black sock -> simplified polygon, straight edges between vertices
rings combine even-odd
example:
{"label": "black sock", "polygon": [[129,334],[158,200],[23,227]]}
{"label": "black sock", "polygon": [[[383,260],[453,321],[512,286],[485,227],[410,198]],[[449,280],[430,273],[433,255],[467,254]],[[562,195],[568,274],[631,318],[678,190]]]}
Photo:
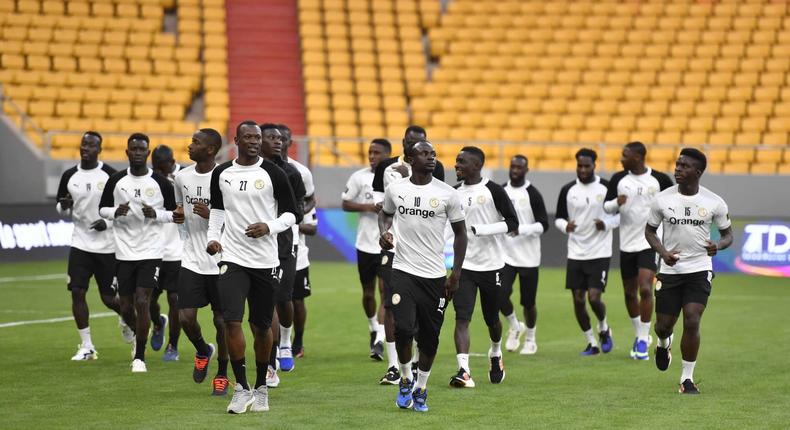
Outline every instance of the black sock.
{"label": "black sock", "polygon": [[261,362],[256,360],[256,371],[257,369],[255,388],[261,387],[262,386],[266,386],[266,378],[269,364]]}
{"label": "black sock", "polygon": [[303,344],[303,335],[304,331],[302,330],[295,330],[294,340],[293,343],[294,347],[299,347],[299,348],[295,348],[293,349],[297,349],[301,348]]}
{"label": "black sock", "polygon": [[133,358],[136,359],[145,360],[145,351],[147,340],[147,339],[141,337],[136,339],[135,357]]}
{"label": "black sock", "polygon": [[250,389],[247,381],[245,359],[243,358],[239,360],[231,360],[231,364],[235,378],[236,378],[236,383],[240,384],[244,389]]}
{"label": "black sock", "polygon": [[269,359],[269,363],[273,363],[272,364],[276,363],[276,357],[277,351],[279,348],[279,344],[278,342],[274,342],[272,346]]}
{"label": "black sock", "polygon": [[222,360],[217,360],[218,362],[218,367],[217,376],[227,376],[227,370],[229,361],[226,359],[220,359]]}
{"label": "black sock", "polygon": [[194,346],[198,355],[202,357],[207,357],[210,352],[208,345],[205,341],[202,336],[201,336],[196,339],[190,339]]}
{"label": "black sock", "polygon": [[174,334],[176,335],[171,335],[169,339],[169,345],[173,347],[172,348],[177,350],[178,343],[180,335],[179,333]]}

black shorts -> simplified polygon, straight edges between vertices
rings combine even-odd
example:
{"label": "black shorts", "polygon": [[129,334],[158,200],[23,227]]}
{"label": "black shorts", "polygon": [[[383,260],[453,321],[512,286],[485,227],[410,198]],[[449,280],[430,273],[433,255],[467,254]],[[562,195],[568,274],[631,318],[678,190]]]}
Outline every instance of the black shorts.
{"label": "black shorts", "polygon": [[94,277],[98,286],[101,295],[109,295],[114,296],[116,292],[113,283],[116,271],[116,262],[114,254],[104,254],[87,252],[71,246],[68,261],[68,276],[67,289],[71,290],[75,288],[86,290],[89,288],[90,277]]}
{"label": "black shorts", "polygon": [[515,267],[506,264],[501,271],[503,294],[503,303],[511,296],[516,276],[519,276],[521,304],[525,309],[530,309],[534,307],[536,303],[536,295],[538,286],[539,272],[539,267]]}
{"label": "black shorts", "polygon": [[149,260],[129,261],[118,260],[117,267],[118,293],[122,296],[129,296],[134,294],[137,288],[153,289],[157,287],[160,269],[162,263],[162,259],[147,259]]}
{"label": "black shorts", "polygon": [[296,272],[293,290],[293,300],[302,300],[307,297],[311,295],[311,287],[309,275],[309,266],[303,269]]}
{"label": "black shorts", "polygon": [[178,278],[178,309],[202,308],[210,303],[212,311],[220,311],[222,308],[217,285],[218,275],[205,275],[197,273],[185,268],[181,267]]}
{"label": "black shorts", "polygon": [[292,254],[286,257],[280,259],[280,263],[278,275],[279,279],[279,284],[277,287],[275,298],[277,303],[283,303],[292,301],[293,297],[294,285],[296,270],[296,258],[297,246],[294,246]]}
{"label": "black shorts", "polygon": [[379,275],[384,284],[383,287],[383,299],[385,308],[389,308],[391,305],[391,301],[392,291],[390,286],[392,271],[392,264],[394,257],[394,253],[389,251],[382,250],[380,256]]}
{"label": "black shorts", "polygon": [[480,292],[481,305],[485,322],[487,326],[494,326],[499,320],[499,311],[501,303],[502,294],[502,286],[500,270],[486,271],[474,271],[463,269],[461,271],[459,287],[453,297],[453,303],[456,315],[456,320],[471,321],[475,305],[478,288]]}
{"label": "black shorts", "polygon": [[575,290],[580,290],[597,289],[604,292],[608,279],[608,273],[610,262],[610,257],[590,260],[578,260],[568,259],[566,269],[566,289]]}
{"label": "black shorts", "polygon": [[278,284],[278,268],[268,268],[264,269],[248,268],[234,263],[220,262],[220,273],[217,283],[217,287],[222,308],[224,320],[228,322],[241,322],[244,316],[245,300],[249,306],[249,322],[256,325],[260,329],[266,329],[271,326],[275,296]]}
{"label": "black shorts", "polygon": [[181,268],[181,261],[163,261],[160,269],[158,282],[157,286],[157,290],[162,290],[167,291],[170,293],[178,293],[178,281]]}
{"label": "black shorts", "polygon": [[393,270],[391,280],[392,288],[391,307],[395,321],[395,335],[397,339],[408,340],[416,338],[419,349],[429,355],[435,355],[438,348],[440,331],[444,320],[444,313],[448,304],[445,294],[445,284],[446,278],[442,277],[433,279],[422,278],[399,270]]}
{"label": "black shorts", "polygon": [[699,272],[684,274],[658,274],[655,289],[655,295],[656,299],[655,304],[656,313],[678,316],[683,306],[689,303],[698,303],[706,306],[709,296],[711,292],[712,280],[715,276],[712,271],[703,271]]}
{"label": "black shorts", "polygon": [[359,277],[361,284],[364,285],[375,281],[379,271],[379,267],[381,260],[381,254],[371,254],[358,250],[357,251],[357,265]]}
{"label": "black shorts", "polygon": [[638,276],[639,269],[648,269],[655,273],[657,270],[657,253],[651,249],[648,249],[636,252],[620,252],[620,259],[621,279],[630,279]]}

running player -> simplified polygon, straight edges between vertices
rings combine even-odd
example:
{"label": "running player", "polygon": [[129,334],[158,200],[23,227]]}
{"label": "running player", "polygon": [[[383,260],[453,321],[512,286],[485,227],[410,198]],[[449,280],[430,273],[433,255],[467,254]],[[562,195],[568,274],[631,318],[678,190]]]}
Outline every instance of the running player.
{"label": "running player", "polygon": [[[357,265],[358,273],[363,292],[362,299],[362,306],[368,321],[370,337],[370,357],[379,361],[383,359],[383,343],[385,339],[383,320],[384,312],[382,295],[380,306],[376,307],[376,281],[378,277],[378,269],[381,259],[381,249],[377,239],[377,213],[381,208],[375,204],[372,186],[374,171],[383,158],[388,158],[391,151],[391,143],[385,139],[374,139],[370,144],[368,150],[369,167],[361,169],[353,173],[347,181],[345,190],[342,194],[342,210],[349,212],[359,212],[359,219],[355,246],[357,251]],[[398,366],[394,340],[391,345],[392,350],[387,352],[389,369],[397,372]],[[382,283],[379,279],[379,296],[383,294]]]}
{"label": "running player", "polygon": [[657,194],[672,185],[672,180],[665,174],[654,170],[645,165],[646,147],[640,142],[630,142],[623,148],[621,162],[624,170],[613,175],[609,183],[604,205],[604,210],[611,215],[619,212],[621,221],[619,230],[620,242],[620,267],[625,296],[626,308],[635,331],[635,339],[630,352],[631,358],[639,360],[649,360],[648,352],[651,315],[653,311],[653,281],[657,268],[657,256],[644,237],[644,230],[651,204]]}
{"label": "running player", "polygon": [[136,340],[133,346],[132,372],[146,372],[145,351],[150,323],[150,300],[152,291],[156,287],[165,247],[163,225],[173,221],[172,211],[176,208],[172,186],[168,180],[147,167],[146,161],[150,153],[148,136],[136,132],[128,138],[126,153],[129,160],[129,168],[114,174],[109,178],[101,196],[99,214],[106,219],[114,220],[113,229],[116,249],[118,289],[121,310],[125,320],[135,327]]}
{"label": "running player", "polygon": [[[212,395],[226,395],[229,382],[227,376],[228,360],[228,351],[225,339],[225,330],[217,283],[219,271],[216,260],[206,253],[208,221],[210,213],[210,183],[211,175],[216,165],[215,158],[222,145],[221,135],[214,129],[206,128],[195,132],[188,148],[189,156],[196,163],[179,171],[175,178],[175,196],[178,207],[177,212],[183,215],[179,232],[183,235],[183,252],[178,280],[178,297],[179,319],[187,337],[196,349],[192,379],[199,384],[207,375],[211,357],[217,355],[218,370],[212,384]],[[197,317],[198,309],[210,304],[213,315],[213,321],[216,332],[216,346],[205,341]]]}
{"label": "running player", "polygon": [[[151,346],[154,351],[158,351],[163,346],[165,328],[169,327],[168,343],[162,358],[166,361],[177,361],[179,357],[177,347],[181,329],[178,314],[178,300],[177,287],[183,249],[183,245],[177,224],[167,224],[163,226],[165,238],[165,250],[157,286],[152,293],[150,310],[152,325]],[[172,149],[164,145],[159,145],[152,151],[151,162],[153,170],[173,183],[175,174],[181,170],[181,166],[175,162]],[[167,316],[161,314],[158,300],[163,291],[167,291],[167,298],[169,310]]]}
{"label": "running player", "polygon": [[[519,235],[505,237],[504,246],[509,252],[504,253],[505,266],[502,272],[502,279],[504,298],[501,310],[508,320],[510,327],[505,347],[510,352],[518,349],[521,335],[526,331],[525,342],[519,354],[526,355],[535,354],[537,350],[536,335],[536,323],[537,317],[536,302],[541,254],[540,235],[548,230],[548,216],[542,196],[535,186],[525,179],[529,166],[527,156],[517,155],[510,161],[509,182],[503,185],[517,213],[519,224]],[[516,275],[519,277],[520,293],[526,324],[519,322],[510,299]]]}
{"label": "running player", "polygon": [[[410,147],[407,155],[412,166],[412,175],[391,184],[386,190],[382,209],[379,213],[380,242],[383,249],[392,249],[394,242],[398,242],[398,251],[395,255],[392,269],[390,307],[395,319],[395,331],[401,378],[396,403],[399,408],[411,408],[420,412],[427,411],[427,383],[438,346],[440,332],[446,307],[457,289],[466,249],[467,241],[463,207],[457,191],[431,175],[436,166],[436,153],[430,142],[422,141]],[[444,229],[449,221],[455,236],[454,245],[455,264],[450,276],[446,277],[443,251],[445,242]],[[411,378],[412,344],[415,337],[419,346],[419,361],[416,381]]]}
{"label": "running player", "polygon": [[[86,296],[91,276],[95,279],[101,299],[105,306],[120,314],[120,307],[113,284],[115,261],[115,246],[110,222],[98,216],[99,200],[109,177],[117,171],[97,159],[101,152],[102,136],[94,131],[88,131],[83,134],[80,145],[80,163],[64,172],[58,188],[56,209],[61,216],[71,216],[74,226],[68,263],[68,282],[67,289],[71,292],[72,312],[81,340],[77,353],[71,359],[75,361],[98,359],[98,354],[92,341],[89,324],[89,311]],[[124,338],[127,342],[133,342],[133,331],[119,318]]]}
{"label": "running player", "polygon": [[[568,235],[568,247],[566,277],[566,288],[572,291],[575,316],[587,340],[587,347],[580,353],[587,356],[610,352],[613,347],[613,339],[606,318],[606,309],[602,296],[607,282],[609,266],[612,250],[612,231],[619,224],[619,215],[613,216],[606,214],[603,209],[603,201],[607,191],[607,181],[595,175],[596,152],[590,149],[584,148],[576,152],[577,168],[577,179],[563,186],[560,192],[557,205],[555,225],[560,231]],[[595,338],[586,307],[585,295],[589,300],[590,306],[598,319],[598,329],[599,339]]]}
{"label": "running player", "polygon": [[[216,167],[212,173],[210,186],[211,206],[207,237],[207,252],[212,255],[219,253],[221,258],[217,283],[226,329],[226,338],[232,367],[236,380],[233,398],[227,408],[228,413],[241,414],[247,411],[260,412],[269,410],[266,378],[272,345],[272,333],[270,329],[274,307],[274,296],[277,289],[279,260],[276,235],[284,231],[289,231],[294,222],[301,221],[294,196],[284,171],[259,156],[262,139],[260,127],[254,121],[244,121],[237,126],[235,142],[238,147],[238,158]],[[249,321],[255,340],[256,382],[251,387],[247,382],[245,362],[246,343],[241,325],[246,301],[249,306]]]}
{"label": "running player", "polygon": [[461,182],[456,186],[466,213],[466,222],[473,234],[468,239],[467,254],[462,266],[459,289],[454,296],[455,322],[455,332],[454,337],[459,371],[450,380],[450,386],[461,388],[473,388],[475,383],[471,376],[471,367],[469,363],[470,336],[469,327],[479,289],[483,315],[489,334],[491,345],[488,352],[489,364],[489,382],[497,384],[504,380],[505,373],[501,347],[502,327],[499,317],[502,296],[501,271],[505,264],[500,234],[518,234],[518,219],[509,197],[501,186],[480,175],[485,162],[485,154],[477,147],[467,146],[457,155],[455,167],[457,179]]}
{"label": "running player", "polygon": [[[686,394],[699,394],[698,388],[694,383],[693,375],[700,344],[699,326],[712,288],[712,257],[732,244],[733,237],[727,204],[722,198],[706,188],[699,185],[700,179],[706,168],[706,157],[701,151],[691,148],[681,150],[674,173],[676,185],[660,192],[652,203],[645,231],[646,240],[662,259],[655,290],[656,300],[656,320],[655,331],[658,338],[655,354],[656,365],[659,370],[665,371],[671,363],[671,346],[673,329],[681,310],[683,311],[683,333],[681,342],[682,366],[679,392]],[[718,242],[712,242],[710,235],[711,228],[715,225],[721,234]],[[657,232],[658,226],[663,226],[663,238],[659,239]]]}

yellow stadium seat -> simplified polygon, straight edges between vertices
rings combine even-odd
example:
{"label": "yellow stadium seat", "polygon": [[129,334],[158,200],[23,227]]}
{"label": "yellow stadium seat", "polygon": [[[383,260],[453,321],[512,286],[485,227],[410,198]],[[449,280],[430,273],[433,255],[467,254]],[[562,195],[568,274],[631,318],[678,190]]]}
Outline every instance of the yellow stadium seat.
{"label": "yellow stadium seat", "polygon": [[787,145],[790,141],[790,133],[784,132],[778,132],[776,133],[765,133],[763,136],[762,143],[765,145],[773,145],[780,146]]}
{"label": "yellow stadium seat", "polygon": [[745,162],[730,162],[722,164],[722,173],[729,174],[738,174],[745,175],[750,173],[750,164]]}
{"label": "yellow stadium seat", "polygon": [[750,174],[765,175],[773,175],[777,173],[777,163],[773,162],[767,162],[763,163],[755,163],[751,164],[750,169]]}
{"label": "yellow stadium seat", "polygon": [[759,163],[771,163],[775,164],[783,161],[783,150],[779,148],[758,148],[755,153],[755,161]]}

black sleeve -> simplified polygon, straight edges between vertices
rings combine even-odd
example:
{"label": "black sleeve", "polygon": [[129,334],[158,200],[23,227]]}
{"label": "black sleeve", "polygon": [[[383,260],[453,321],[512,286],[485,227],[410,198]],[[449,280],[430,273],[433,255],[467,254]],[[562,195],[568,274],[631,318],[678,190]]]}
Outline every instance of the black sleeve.
{"label": "black sleeve", "polygon": [[70,179],[78,170],[76,166],[75,166],[63,172],[58,188],[56,198],[59,202],[60,199],[65,197],[68,192],[68,182]]}
{"label": "black sleeve", "polygon": [[490,180],[485,184],[492,196],[494,204],[497,210],[502,216],[507,226],[508,232],[516,231],[519,226],[517,215],[509,197],[503,188]]}
{"label": "black sleeve", "polygon": [[527,189],[530,200],[531,207],[535,221],[540,223],[543,227],[545,232],[547,232],[549,227],[548,221],[548,217],[544,201],[540,192],[531,184]]}
{"label": "black sleeve", "polygon": [[212,171],[210,182],[210,205],[212,209],[224,210],[224,202],[219,182],[221,173],[233,164],[229,161],[218,166]]}
{"label": "black sleeve", "polygon": [[557,207],[555,214],[555,219],[563,219],[568,220],[567,199],[567,195],[569,190],[575,183],[575,181],[564,185],[561,190],[558,198]]}
{"label": "black sleeve", "polygon": [[304,212],[304,203],[306,195],[306,191],[301,174],[293,165],[286,163],[289,182],[292,188],[296,202],[296,208],[298,212],[296,215],[297,220],[296,224],[302,223]]}
{"label": "black sleeve", "polygon": [[278,213],[282,214],[286,212],[291,212],[296,218],[296,224],[300,223],[302,219],[300,212],[297,207],[296,199],[287,175],[284,170],[272,163],[268,162],[264,162],[260,165],[271,177],[273,189],[273,194],[278,206]]}
{"label": "black sleeve", "polygon": [[437,179],[441,180],[443,183],[445,180],[445,171],[444,167],[441,162],[437,159],[435,168],[433,172],[433,176]]}
{"label": "black sleeve", "polygon": [[671,178],[666,174],[652,170],[651,174],[659,182],[660,192],[674,185]]}
{"label": "black sleeve", "polygon": [[173,186],[168,179],[158,173],[154,172],[152,175],[152,179],[156,181],[159,187],[163,197],[163,205],[165,210],[172,211],[176,209],[176,206]]}
{"label": "black sleeve", "polygon": [[384,183],[383,179],[385,170],[389,165],[393,164],[397,161],[397,157],[393,157],[382,161],[377,165],[374,175],[372,186],[374,192],[384,192]]}
{"label": "black sleeve", "polygon": [[111,207],[115,206],[114,197],[114,191],[117,184],[122,178],[126,176],[127,172],[125,169],[121,171],[117,172],[110,177],[105,185],[99,204],[99,208],[106,207]]}
{"label": "black sleeve", "polygon": [[103,163],[102,168],[103,171],[107,173],[108,176],[111,176],[117,172],[117,170],[105,163]]}
{"label": "black sleeve", "polygon": [[626,171],[621,171],[614,174],[609,182],[606,195],[604,199],[605,202],[616,199],[618,195],[618,190],[617,192],[618,185],[621,179],[626,175]]}

